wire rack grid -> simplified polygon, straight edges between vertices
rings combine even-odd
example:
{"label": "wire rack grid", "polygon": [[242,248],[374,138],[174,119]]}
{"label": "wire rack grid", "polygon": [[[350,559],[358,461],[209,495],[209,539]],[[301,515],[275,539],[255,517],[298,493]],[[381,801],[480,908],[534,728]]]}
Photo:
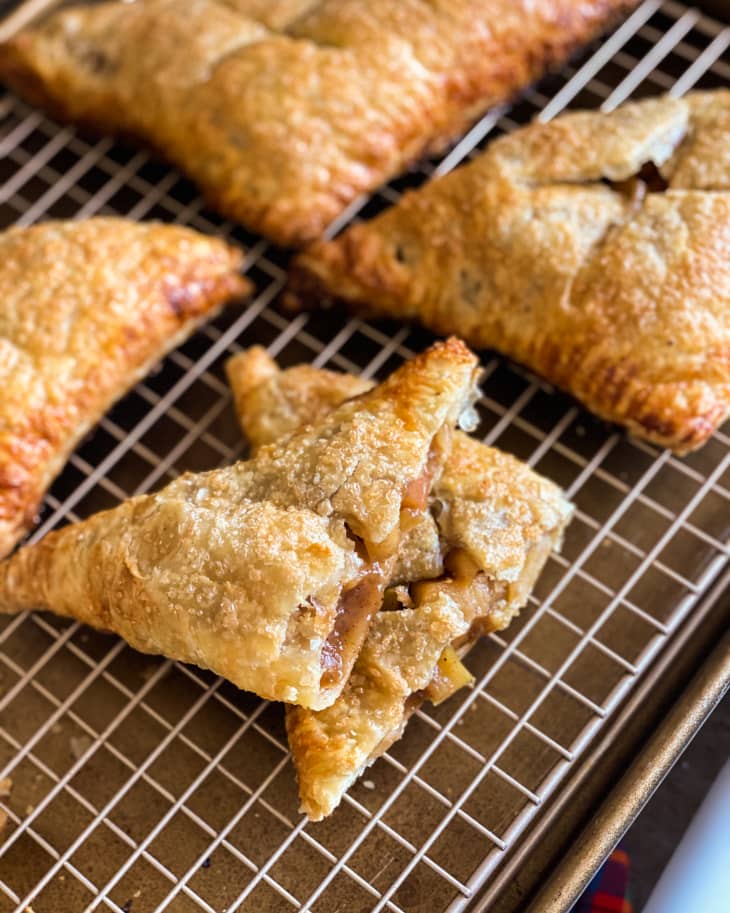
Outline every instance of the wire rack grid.
{"label": "wire rack grid", "polygon": [[[480,411],[484,441],[514,452],[565,487],[578,509],[561,554],[552,557],[527,608],[509,630],[483,640],[468,657],[478,684],[437,708],[426,707],[414,716],[404,737],[353,787],[338,811],[325,822],[311,826],[300,816],[280,708],[241,692],[204,671],[136,653],[112,637],[40,613],[0,618],[0,782],[10,778],[6,829],[0,836],[0,911],[112,910],[118,913],[273,911],[461,911],[486,883],[519,859],[521,841],[554,797],[569,788],[571,771],[657,659],[681,636],[700,597],[728,563],[730,440],[722,431],[697,454],[681,459],[624,435],[593,418],[531,374],[493,356],[486,360]],[[245,454],[221,366],[230,354],[254,343],[264,344],[284,365],[305,361],[380,377],[429,341],[428,333],[387,323],[369,324],[334,313],[287,317],[275,305],[285,277],[286,255],[207,211],[187,180],[141,151],[57,125],[10,94],[0,95],[0,226],[106,213],[179,222],[241,242],[248,248],[246,267],[259,292],[245,309],[226,313],[174,353],[110,413],[77,451],[47,497],[35,540],[52,528],[164,483],[182,471],[222,465]],[[391,204],[403,190],[454,167],[495,136],[534,117],[551,118],[568,106],[611,108],[632,97],[728,84],[730,28],[671,0],[645,0],[618,30],[511,106],[490,112],[439,162],[426,163],[351,208],[336,226]]]}

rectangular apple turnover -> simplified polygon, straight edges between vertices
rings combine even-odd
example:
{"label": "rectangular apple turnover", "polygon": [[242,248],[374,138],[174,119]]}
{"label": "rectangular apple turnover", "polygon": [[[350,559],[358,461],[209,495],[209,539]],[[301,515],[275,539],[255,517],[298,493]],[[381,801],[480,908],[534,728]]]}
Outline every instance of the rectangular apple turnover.
{"label": "rectangular apple turnover", "polygon": [[[354,780],[402,734],[409,717],[425,699],[439,703],[472,678],[459,659],[482,633],[505,628],[525,603],[551,550],[558,547],[573,509],[558,488],[516,459],[457,431],[443,465],[431,467],[432,488],[413,486],[410,525],[401,540],[380,609],[375,615],[345,688],[332,706],[317,711],[294,706],[287,707],[287,730],[298,778],[303,811],[314,821],[330,815]],[[374,386],[370,381],[304,365],[281,371],[263,349],[253,348],[229,360],[227,370],[242,427],[255,451],[334,411],[344,401],[356,402]]]}
{"label": "rectangular apple turnover", "polygon": [[376,388],[342,404],[285,439],[260,448],[253,460],[205,473],[184,475],[158,492],[133,498],[113,509],[57,530],[0,564],[0,613],[42,608],[121,635],[134,648],[207,667],[239,686],[263,696],[317,709],[330,705],[342,692],[392,573],[402,535],[420,518],[434,482],[450,452],[454,425],[474,401],[477,361],[459,341],[449,339],[406,364]]}
{"label": "rectangular apple turnover", "polygon": [[228,298],[248,292],[249,282],[239,274],[243,254],[222,241],[181,227],[134,223],[122,219],[99,218],[75,222],[52,222],[0,232],[0,511],[0,557],[6,555],[31,526],[46,490],[75,446],[110,406],[136,384],[168,351],[182,342],[201,322],[215,314]]}
{"label": "rectangular apple turnover", "polygon": [[185,171],[197,183],[214,208],[283,244],[299,244],[314,238],[359,194],[373,189],[424,153],[443,147],[489,107],[532,82],[632,6],[635,0],[326,0],[141,0],[67,7],[0,46],[0,79],[59,117],[105,131],[138,137]]}
{"label": "rectangular apple turnover", "polygon": [[547,123],[538,122],[495,141],[474,161],[406,196],[372,221],[349,228],[332,243],[315,243],[294,261],[290,303],[318,302],[328,294],[370,314],[418,320],[438,333],[457,333],[473,346],[495,349],[521,362],[569,392],[599,416],[626,426],[635,434],[682,453],[704,444],[730,411],[730,90],[691,93],[684,98],[660,97],[626,105],[610,113],[574,111]]}

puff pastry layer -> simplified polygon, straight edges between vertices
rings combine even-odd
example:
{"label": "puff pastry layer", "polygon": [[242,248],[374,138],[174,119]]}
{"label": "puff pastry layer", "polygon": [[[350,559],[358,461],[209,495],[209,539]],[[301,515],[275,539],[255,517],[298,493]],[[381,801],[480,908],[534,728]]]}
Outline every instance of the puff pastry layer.
{"label": "puff pastry layer", "polygon": [[626,105],[611,113],[571,112],[547,124],[537,123],[493,142],[477,160],[403,197],[397,205],[368,223],[351,227],[334,242],[315,244],[297,259],[294,300],[320,300],[324,291],[371,313],[418,320],[439,333],[456,332],[474,346],[494,348],[527,365],[572,394],[600,416],[627,426],[634,433],[682,453],[702,445],[729,413],[730,388],[730,91],[692,93],[682,99],[663,97]]}
{"label": "puff pastry layer", "polygon": [[0,613],[41,607],[120,634],[133,648],[204,666],[263,697],[321,709],[340,693],[365,636],[370,616],[378,608],[407,513],[411,484],[436,473],[448,452],[448,431],[472,401],[476,359],[461,343],[453,340],[436,345],[361,398],[346,403],[284,441],[261,448],[255,459],[212,472],[183,475],[161,491],[129,500],[115,508],[54,532],[0,564]]}
{"label": "puff pastry layer", "polygon": [[[435,479],[428,505],[421,518],[402,539],[385,607],[375,616],[342,695],[328,708],[316,712],[298,707],[287,707],[287,730],[298,777],[303,810],[314,821],[331,813],[354,780],[401,735],[409,717],[424,699],[440,700],[467,678],[452,649],[462,655],[480,634],[506,627],[525,602],[551,549],[558,546],[572,509],[557,487],[516,459],[457,431],[441,474]],[[347,398],[360,396],[373,386],[368,380],[302,365],[281,372],[263,349],[255,348],[232,358],[226,365],[242,426],[254,449],[276,439],[283,439],[301,424],[317,420]]]}
{"label": "puff pastry layer", "polygon": [[138,0],[64,9],[0,47],[0,77],[29,99],[61,117],[103,130],[138,136],[188,173],[221,212],[284,244],[298,244],[316,237],[357,195],[372,189],[423,153],[441,147],[491,105],[524,87],[632,5],[636,0],[374,0],[188,0],[183,13],[179,0]]}
{"label": "puff pastry layer", "polygon": [[100,218],[77,222],[50,222],[28,228],[13,229],[0,234],[0,507],[0,558],[7,553],[32,524],[45,491],[75,446],[92,425],[168,351],[180,343],[203,320],[217,311],[227,298],[247,292],[250,283],[238,274],[243,255],[223,242],[183,228]]}

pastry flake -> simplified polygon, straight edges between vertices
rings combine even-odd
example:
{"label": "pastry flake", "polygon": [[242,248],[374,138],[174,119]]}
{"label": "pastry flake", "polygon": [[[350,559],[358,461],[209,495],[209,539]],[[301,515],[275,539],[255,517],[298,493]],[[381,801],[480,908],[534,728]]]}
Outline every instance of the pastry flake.
{"label": "pastry flake", "polygon": [[730,409],[730,129],[730,91],[694,92],[682,99],[664,97],[625,105],[611,113],[571,112],[548,123],[537,123],[497,140],[476,160],[410,194],[371,222],[353,226],[332,243],[316,243],[295,260],[291,301],[297,303],[329,294],[371,314],[418,320],[439,333],[457,332],[474,347],[493,348],[519,361],[569,392],[599,416],[626,426],[631,432],[681,453],[700,447],[727,416]]}
{"label": "pastry flake", "polygon": [[448,453],[451,428],[473,399],[476,359],[461,343],[452,340],[436,345],[357,400],[347,402],[284,441],[261,447],[253,460],[206,473],[184,475],[159,492],[134,498],[115,508],[51,533],[0,565],[0,612],[43,608],[119,634],[134,648],[202,666],[261,696],[321,709],[339,695],[366,634],[371,615],[379,608],[403,527],[408,523],[412,484],[438,473]]}
{"label": "pastry flake", "polygon": [[347,205],[425,153],[441,149],[490,106],[528,85],[636,3],[631,0],[462,0],[434,3],[404,0],[188,0],[182,13],[178,0],[136,0],[65,8],[0,46],[0,79],[59,117],[100,130],[137,136],[187,173],[220,211],[283,244],[299,244],[317,237]]}
{"label": "pastry flake", "polygon": [[[573,510],[558,488],[516,459],[457,431],[440,475],[436,476],[428,501],[401,541],[382,608],[375,616],[343,692],[330,707],[316,712],[293,705],[287,708],[287,729],[298,777],[303,810],[314,821],[329,815],[358,776],[401,735],[409,718],[425,699],[438,703],[472,679],[459,660],[480,635],[506,627],[526,601],[551,549],[558,547]],[[254,451],[276,439],[284,440],[299,426],[319,419],[346,398],[361,396],[373,387],[372,381],[303,364],[282,371],[263,349],[256,347],[231,358],[226,366],[241,423]]]}
{"label": "pastry flake", "polygon": [[243,254],[223,242],[180,227],[133,223],[120,219],[100,218],[76,222],[49,222],[28,228],[12,229],[0,234],[0,456],[0,558],[30,529],[45,491],[77,443],[116,400],[126,393],[165,353],[180,343],[204,320],[214,315],[228,298],[244,294],[251,286],[239,273]]}

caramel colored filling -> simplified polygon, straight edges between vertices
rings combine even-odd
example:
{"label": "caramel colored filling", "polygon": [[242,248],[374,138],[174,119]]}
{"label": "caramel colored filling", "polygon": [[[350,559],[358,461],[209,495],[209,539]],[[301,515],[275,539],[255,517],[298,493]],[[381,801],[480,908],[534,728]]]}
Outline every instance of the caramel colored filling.
{"label": "caramel colored filling", "polygon": [[427,509],[429,497],[435,480],[440,473],[445,453],[450,450],[450,429],[443,427],[434,437],[431,443],[425,467],[421,475],[409,482],[404,489],[402,499],[401,522],[401,531],[406,532],[418,523],[422,518],[423,512]]}
{"label": "caramel colored filling", "polygon": [[427,466],[421,476],[411,481],[405,487],[402,499],[402,506],[404,510],[419,511],[423,511],[427,506],[432,480],[431,475]]}
{"label": "caramel colored filling", "polygon": [[334,625],[322,649],[320,686],[325,689],[336,685],[350,667],[366,636],[371,618],[380,609],[384,583],[382,571],[377,565],[373,565],[369,571],[355,583],[342,591],[337,607]]}
{"label": "caramel colored filling", "polygon": [[641,204],[647,193],[647,185],[639,177],[632,177],[623,181],[615,182],[611,185],[613,189],[625,196],[634,208],[638,208]]}
{"label": "caramel colored filling", "polygon": [[479,571],[479,567],[464,549],[454,548],[447,553],[444,560],[445,575],[434,580],[419,581],[411,585],[410,592],[415,602],[424,602],[433,597],[439,592],[452,593],[455,599],[468,610],[470,615],[475,616],[489,611],[490,604],[493,596],[492,585],[487,577]]}
{"label": "caramel colored filling", "polygon": [[445,555],[444,566],[448,575],[437,580],[420,582],[411,586],[410,592],[415,602],[423,602],[441,592],[449,593],[458,601],[465,615],[473,619],[468,632],[443,649],[431,681],[426,688],[410,696],[406,703],[406,713],[412,713],[426,698],[438,705],[472,680],[472,676],[462,664],[457,652],[471,645],[481,636],[498,628],[501,615],[497,608],[505,596],[505,587],[497,584],[483,573],[466,551],[460,548],[454,548]]}
{"label": "caramel colored filling", "polygon": [[641,168],[637,174],[625,180],[619,181],[607,181],[608,185],[614,190],[627,198],[632,207],[637,208],[641,205],[647,193],[661,193],[667,191],[668,183],[653,162],[647,162]]}
{"label": "caramel colored filling", "polygon": [[436,705],[444,701],[455,693],[461,688],[473,681],[473,677],[462,663],[453,647],[449,645],[444,648],[437,663],[432,680],[424,691],[424,697]]}
{"label": "caramel colored filling", "polygon": [[454,580],[454,583],[464,586],[469,586],[480,572],[477,564],[465,550],[461,548],[453,548],[446,555],[444,559],[444,566],[446,570]]}
{"label": "caramel colored filling", "polygon": [[368,542],[364,542],[365,550],[365,556],[370,560],[374,562],[385,561],[393,556],[398,549],[401,536],[401,529],[396,527],[387,538],[378,543]]}
{"label": "caramel colored filling", "polygon": [[449,442],[450,429],[442,428],[435,436],[432,441],[424,470],[418,477],[406,483],[402,491],[399,527],[380,543],[365,542],[367,557],[374,562],[386,560],[396,553],[402,535],[418,525],[423,519],[433,484],[441,469],[444,453]]}

